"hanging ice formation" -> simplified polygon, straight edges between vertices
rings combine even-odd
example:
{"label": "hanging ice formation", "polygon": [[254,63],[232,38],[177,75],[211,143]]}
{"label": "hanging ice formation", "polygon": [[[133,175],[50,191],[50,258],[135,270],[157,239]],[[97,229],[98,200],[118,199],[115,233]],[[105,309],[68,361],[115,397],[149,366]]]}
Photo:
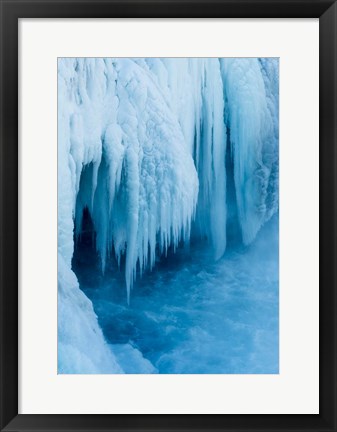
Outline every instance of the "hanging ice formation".
{"label": "hanging ice formation", "polygon": [[180,241],[189,241],[192,226],[193,234],[208,238],[216,260],[222,256],[226,248],[226,154],[228,145],[232,161],[238,218],[243,243],[247,244],[253,241],[260,228],[278,209],[278,59],[68,59],[59,59],[58,70],[58,89],[59,213],[58,218],[59,252],[70,267],[73,250],[73,234],[74,224],[78,234],[81,229],[83,210],[88,207],[96,232],[96,247],[100,257],[103,271],[108,257],[114,253],[118,261],[125,256],[125,276],[128,299],[137,272],[154,266],[156,255],[165,254],[169,246],[176,248]]}
{"label": "hanging ice formation", "polygon": [[245,244],[251,243],[261,227],[275,212],[278,208],[278,59],[232,58],[220,59],[222,69],[226,106],[226,120],[230,133],[230,143],[234,169],[234,179],[240,226],[242,231],[242,239]]}

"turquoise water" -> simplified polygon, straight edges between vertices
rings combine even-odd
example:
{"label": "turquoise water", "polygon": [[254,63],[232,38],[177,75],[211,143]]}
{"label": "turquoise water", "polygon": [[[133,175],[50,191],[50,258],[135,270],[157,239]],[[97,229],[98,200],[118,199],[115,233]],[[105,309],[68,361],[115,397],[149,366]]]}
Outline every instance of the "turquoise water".
{"label": "turquoise water", "polygon": [[[153,366],[158,373],[185,373],[266,374],[279,373],[279,291],[278,232],[278,217],[274,216],[259,233],[253,244],[247,247],[229,247],[223,258],[215,263],[206,243],[193,243],[188,247],[181,247],[175,254],[171,253],[157,262],[154,270],[137,279],[132,292],[130,305],[127,305],[123,271],[118,269],[115,262],[110,261],[104,276],[100,273],[98,260],[89,244],[82,246],[75,254],[73,265],[82,289],[91,300],[106,339],[117,351],[127,344],[139,351]],[[137,363],[125,354],[120,360],[126,372],[138,373]]]}

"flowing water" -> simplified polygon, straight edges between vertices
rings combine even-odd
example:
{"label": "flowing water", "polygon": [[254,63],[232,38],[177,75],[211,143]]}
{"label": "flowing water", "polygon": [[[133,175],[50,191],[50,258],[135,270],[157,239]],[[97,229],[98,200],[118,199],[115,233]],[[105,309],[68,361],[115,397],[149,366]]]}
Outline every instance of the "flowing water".
{"label": "flowing water", "polygon": [[168,256],[160,259],[153,270],[137,278],[131,293],[131,302],[127,304],[123,271],[117,268],[115,261],[110,260],[103,277],[98,259],[94,252],[91,241],[82,241],[76,249],[73,262],[73,268],[79,280],[81,288],[91,300],[106,339],[111,346],[126,373],[218,373],[235,374],[278,373],[279,363],[279,291],[278,216],[276,215],[262,229],[253,244],[247,247],[229,247],[221,260],[215,262],[206,243],[198,242],[178,249],[175,253],[169,251]]}

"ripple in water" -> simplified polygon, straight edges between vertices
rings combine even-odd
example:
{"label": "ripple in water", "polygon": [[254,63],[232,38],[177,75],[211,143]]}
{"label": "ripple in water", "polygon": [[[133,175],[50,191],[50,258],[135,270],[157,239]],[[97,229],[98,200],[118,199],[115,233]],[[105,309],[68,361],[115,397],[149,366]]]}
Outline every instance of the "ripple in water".
{"label": "ripple in water", "polygon": [[131,304],[127,305],[123,271],[118,270],[111,260],[103,277],[99,270],[99,263],[94,259],[92,247],[81,247],[76,254],[72,265],[79,280],[81,288],[92,301],[101,327],[107,340],[126,373],[198,374],[203,373],[239,374],[278,373],[279,363],[279,304],[278,219],[276,215],[261,231],[252,246],[227,251],[222,259],[217,262],[213,261],[206,244],[198,243],[180,249],[157,262],[154,270],[137,279],[131,294]]}

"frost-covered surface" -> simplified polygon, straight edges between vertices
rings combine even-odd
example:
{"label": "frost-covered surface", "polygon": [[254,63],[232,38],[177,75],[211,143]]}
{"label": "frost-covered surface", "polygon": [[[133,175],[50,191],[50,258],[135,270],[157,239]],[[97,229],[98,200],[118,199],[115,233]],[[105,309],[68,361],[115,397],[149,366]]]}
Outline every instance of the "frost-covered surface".
{"label": "frost-covered surface", "polygon": [[153,365],[150,361],[143,357],[142,353],[137,349],[128,343],[129,344],[115,344],[111,345],[111,349],[112,349],[119,363],[123,365],[124,372],[132,374],[155,374],[159,372]]}
{"label": "frost-covered surface", "polygon": [[230,132],[230,142],[234,168],[234,178],[240,225],[241,225],[243,242],[247,244],[252,242],[260,228],[272,215],[278,207],[278,98],[278,59],[264,59],[260,61],[255,58],[240,59],[232,58],[223,58],[221,62],[224,81],[227,121]]}
{"label": "frost-covered surface", "polygon": [[[122,59],[69,58],[58,61],[58,223],[59,275],[59,371],[107,371],[104,365],[110,363],[111,371],[119,372],[118,360],[125,355],[139,360],[141,356],[129,346],[119,347],[115,356],[105,343],[90,303],[85,302],[71,267],[74,250],[74,228],[77,240],[81,237],[83,211],[88,208],[96,235],[94,241],[103,274],[111,257],[115,257],[122,268],[128,301],[135,279],[155,267],[156,261],[183,243],[187,246],[191,240],[207,238],[213,259],[219,260],[225,252],[228,238],[226,230],[228,212],[235,214],[244,245],[253,242],[259,230],[278,210],[278,59]],[[229,209],[226,158],[230,160],[235,212]],[[101,357],[91,358],[91,331],[97,332],[97,343],[101,348]],[[66,323],[76,313],[84,319],[83,325],[73,326]],[[150,372],[145,363],[141,367]]]}
{"label": "frost-covered surface", "polygon": [[[196,171],[177,118],[167,104],[163,95],[150,74],[130,59],[84,59],[74,60],[68,59],[59,61],[59,129],[63,132],[59,139],[59,146],[67,149],[70,183],[69,187],[74,195],[66,216],[76,214],[77,228],[81,229],[81,217],[84,208],[88,207],[92,215],[97,235],[96,243],[104,270],[106,257],[113,250],[119,260],[124,252],[126,257],[125,274],[128,296],[135,276],[137,263],[141,270],[154,264],[157,243],[163,253],[172,242],[176,246],[181,238],[189,235],[191,221],[197,202],[198,180]],[[63,229],[63,214],[59,214],[59,227]],[[66,238],[72,238],[68,223]],[[73,250],[66,250],[67,257],[71,257]],[[81,173],[86,166],[85,176],[81,179]]]}
{"label": "frost-covered surface", "polygon": [[110,348],[106,343],[103,336],[102,331],[97,322],[97,318],[94,312],[93,307],[91,302],[79,288],[78,282],[75,275],[64,261],[63,257],[59,253],[58,258],[58,365],[58,373],[123,373],[123,372]]}

